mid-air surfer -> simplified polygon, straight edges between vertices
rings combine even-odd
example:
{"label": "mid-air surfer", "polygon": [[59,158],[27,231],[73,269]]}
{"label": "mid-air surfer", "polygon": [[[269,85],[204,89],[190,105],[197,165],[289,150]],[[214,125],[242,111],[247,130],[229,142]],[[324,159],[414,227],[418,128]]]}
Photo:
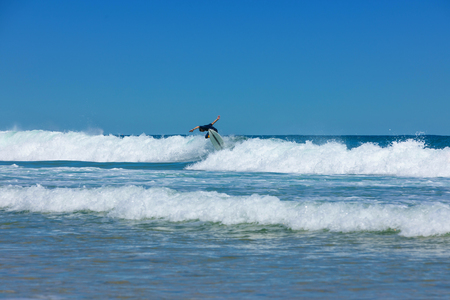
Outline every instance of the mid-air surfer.
{"label": "mid-air surfer", "polygon": [[213,126],[220,118],[220,115],[219,115],[216,120],[211,123],[207,125],[199,126],[197,126],[189,131],[189,132],[193,132],[194,130],[199,129],[200,132],[207,132],[205,136],[205,138],[209,138],[209,134],[208,130],[211,129],[217,132],[219,131]]}

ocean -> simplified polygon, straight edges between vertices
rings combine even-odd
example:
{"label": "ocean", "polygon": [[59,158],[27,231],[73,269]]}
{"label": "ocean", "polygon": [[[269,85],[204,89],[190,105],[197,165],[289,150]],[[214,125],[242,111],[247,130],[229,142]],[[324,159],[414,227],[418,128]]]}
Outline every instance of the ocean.
{"label": "ocean", "polygon": [[243,299],[266,298],[372,299],[381,298],[448,299],[450,295],[450,137],[425,135],[407,136],[224,136],[226,149],[217,152],[203,135],[137,136],[93,135],[81,132],[31,131],[0,131],[0,299],[115,299],[234,298]]}

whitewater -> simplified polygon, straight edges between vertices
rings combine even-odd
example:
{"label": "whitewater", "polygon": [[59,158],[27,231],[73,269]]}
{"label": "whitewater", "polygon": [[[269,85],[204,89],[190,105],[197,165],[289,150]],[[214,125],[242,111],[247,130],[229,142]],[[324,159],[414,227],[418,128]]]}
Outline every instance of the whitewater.
{"label": "whitewater", "polygon": [[400,141],[393,140],[388,146],[384,147],[372,142],[363,143],[351,149],[345,143],[332,140],[320,145],[315,144],[307,139],[305,142],[291,141],[281,138],[248,138],[228,137],[224,139],[228,147],[219,153],[214,153],[210,142],[200,136],[173,136],[157,138],[145,135],[120,137],[112,135],[89,135],[84,133],[72,132],[27,131],[23,132],[0,131],[0,160],[5,161],[73,161],[106,162],[196,162],[187,168],[193,170],[246,172],[270,172],[329,175],[334,174],[367,174],[428,177],[450,177],[450,147],[435,149],[427,147],[424,140],[410,138]]}
{"label": "whitewater", "polygon": [[0,190],[0,207],[7,211],[49,213],[73,213],[83,211],[104,213],[109,217],[135,220],[162,219],[172,222],[197,221],[235,225],[240,224],[279,225],[295,230],[328,230],[337,232],[398,230],[401,236],[430,236],[450,233],[450,203],[426,203],[417,205],[369,203],[326,203],[311,201],[281,201],[277,197],[254,195],[248,196],[231,196],[214,192],[190,192],[180,193],[167,188],[155,188],[145,189],[141,187],[131,186],[116,188],[111,187],[91,189],[46,189],[39,185],[34,187],[22,188],[9,186]]}
{"label": "whitewater", "polygon": [[449,294],[450,226],[450,137],[422,135],[410,136],[223,136],[226,148],[217,152],[203,135],[147,135],[127,136],[36,130],[26,131],[0,131],[0,295],[7,299],[119,298],[210,298],[319,298],[439,298]]}

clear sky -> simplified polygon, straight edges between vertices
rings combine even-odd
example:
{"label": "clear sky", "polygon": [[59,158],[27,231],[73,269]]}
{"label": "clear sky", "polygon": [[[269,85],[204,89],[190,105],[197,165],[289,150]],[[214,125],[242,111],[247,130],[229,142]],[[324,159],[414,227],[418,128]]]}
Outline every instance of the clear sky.
{"label": "clear sky", "polygon": [[450,1],[397,1],[393,0],[321,1],[208,0],[202,1],[100,1],[92,0],[18,1],[0,0],[0,130],[19,129],[71,130],[82,131],[102,129],[105,134],[186,134],[193,127],[211,122],[220,114],[222,119],[216,124],[222,134],[415,134],[420,131],[427,134],[450,135]]}

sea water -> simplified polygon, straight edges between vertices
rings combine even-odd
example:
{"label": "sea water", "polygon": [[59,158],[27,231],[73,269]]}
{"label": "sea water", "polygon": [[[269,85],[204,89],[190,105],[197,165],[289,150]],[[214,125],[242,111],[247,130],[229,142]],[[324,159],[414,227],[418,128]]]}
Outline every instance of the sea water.
{"label": "sea water", "polygon": [[80,132],[36,131],[2,131],[0,135],[0,298],[13,299],[136,298],[338,298],[342,299],[405,298],[448,298],[450,294],[450,137],[442,136],[225,136],[226,149],[217,152],[204,136],[133,136],[91,135]]}

